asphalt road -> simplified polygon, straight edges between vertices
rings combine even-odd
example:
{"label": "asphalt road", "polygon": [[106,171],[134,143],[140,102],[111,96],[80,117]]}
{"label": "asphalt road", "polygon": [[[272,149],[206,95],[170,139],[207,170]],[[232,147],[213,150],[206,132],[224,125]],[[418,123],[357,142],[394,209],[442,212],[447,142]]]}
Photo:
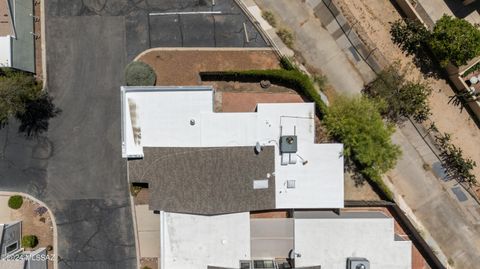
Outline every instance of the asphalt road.
{"label": "asphalt road", "polygon": [[[62,113],[51,120],[49,131],[36,139],[28,139],[17,133],[18,124],[14,122],[0,130],[1,153],[0,158],[0,190],[27,192],[45,202],[53,210],[58,226],[58,252],[60,257],[59,268],[74,268],[131,269],[136,267],[136,254],[126,171],[126,161],[121,158],[120,115],[120,88],[124,80],[123,75],[125,65],[140,52],[153,46],[228,46],[232,47],[255,46],[266,46],[265,42],[231,0],[212,7],[211,1],[177,0],[140,1],[126,0],[53,0],[45,2],[46,37],[47,89]],[[164,15],[163,19],[155,19],[152,23],[148,14],[152,12],[195,12],[201,10],[212,10],[221,11],[220,15]],[[243,30],[244,21],[251,41],[246,42]]]}

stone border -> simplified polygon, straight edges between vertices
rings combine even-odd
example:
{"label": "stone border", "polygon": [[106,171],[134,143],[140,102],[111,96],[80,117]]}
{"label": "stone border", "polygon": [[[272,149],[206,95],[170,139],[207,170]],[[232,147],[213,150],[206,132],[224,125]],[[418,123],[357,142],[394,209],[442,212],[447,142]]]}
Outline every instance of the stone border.
{"label": "stone border", "polygon": [[19,195],[27,198],[35,202],[48,209],[48,212],[50,216],[52,222],[53,234],[53,254],[55,258],[53,262],[53,267],[54,269],[58,269],[58,254],[57,250],[58,246],[58,237],[57,226],[55,218],[52,211],[45,203],[34,197],[28,194],[20,192],[19,192],[0,191],[0,195],[10,196],[15,195]]}

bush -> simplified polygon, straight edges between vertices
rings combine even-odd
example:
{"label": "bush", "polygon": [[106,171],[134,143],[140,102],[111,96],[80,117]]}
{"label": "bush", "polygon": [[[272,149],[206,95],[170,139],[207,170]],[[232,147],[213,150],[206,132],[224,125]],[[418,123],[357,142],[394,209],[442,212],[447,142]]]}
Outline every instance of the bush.
{"label": "bush", "polygon": [[8,201],[8,206],[12,209],[16,209],[14,210],[21,208],[21,207],[23,203],[23,197],[19,195],[13,195],[15,196],[11,196]]}
{"label": "bush", "polygon": [[265,19],[272,27],[276,27],[277,23],[276,24],[276,19],[274,15],[271,11],[262,11],[262,15],[263,19]]}
{"label": "bush", "polygon": [[127,66],[125,70],[126,82],[127,86],[151,86],[155,85],[156,79],[156,75],[153,69],[148,65],[142,62],[136,61],[131,63]]}
{"label": "bush", "polygon": [[441,19],[436,22],[429,44],[433,52],[440,61],[441,66],[446,67],[449,62],[457,66],[465,65],[470,60],[480,55],[480,30],[466,20],[444,15]]}
{"label": "bush", "polygon": [[430,114],[430,110],[428,102],[428,97],[431,93],[431,89],[427,84],[419,82],[412,82],[406,80],[404,72],[397,63],[386,68],[379,73],[376,79],[367,86],[364,91],[369,97],[380,100],[386,103],[387,109],[383,111],[381,111],[385,118],[394,123],[400,123],[406,120],[407,118],[412,117],[418,122],[422,122],[426,120]]}
{"label": "bush", "polygon": [[327,108],[309,77],[309,76],[297,70],[291,70],[279,69],[277,70],[259,70],[237,71],[215,72],[201,72],[200,75],[203,80],[210,80],[252,82],[259,82],[263,80],[268,80],[272,83],[294,89],[301,95],[305,96],[309,100],[315,102],[318,114],[322,117],[326,113]]}
{"label": "bush", "polygon": [[383,108],[382,105],[364,97],[358,98],[352,98],[340,97],[334,101],[324,119],[324,123],[330,136],[344,144],[344,155],[346,159],[354,163],[361,174],[383,192],[387,199],[392,200],[393,197],[391,192],[383,182],[381,176],[386,172],[395,166],[397,160],[401,153],[399,147],[391,142],[391,136],[394,131],[393,125],[384,123],[379,111]]}
{"label": "bush", "polygon": [[416,20],[410,19],[406,19],[405,21],[401,20],[398,20],[393,23],[392,24],[390,31],[392,37],[392,41],[397,45],[405,52],[409,55],[413,54],[417,54],[425,49],[430,37],[430,33],[426,27],[421,23]]}
{"label": "bush", "polygon": [[284,28],[280,29],[276,32],[279,37],[282,41],[288,48],[293,49],[294,41],[294,37],[290,30],[286,29],[287,28]]}
{"label": "bush", "polygon": [[38,240],[37,236],[33,235],[26,235],[22,237],[22,247],[27,248],[33,248],[37,246],[38,244]]}

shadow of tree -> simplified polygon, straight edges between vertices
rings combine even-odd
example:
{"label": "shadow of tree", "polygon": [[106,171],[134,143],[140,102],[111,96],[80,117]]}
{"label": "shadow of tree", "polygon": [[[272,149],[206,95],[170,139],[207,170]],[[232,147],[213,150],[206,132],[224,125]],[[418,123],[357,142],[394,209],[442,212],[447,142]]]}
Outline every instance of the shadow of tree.
{"label": "shadow of tree", "polygon": [[44,92],[36,99],[27,101],[25,104],[25,111],[21,113],[16,113],[16,118],[20,121],[19,132],[24,134],[28,137],[36,137],[42,133],[48,130],[49,124],[49,120],[54,117],[61,113],[61,109],[56,107],[53,102],[53,98]]}
{"label": "shadow of tree", "polygon": [[443,72],[439,67],[440,65],[435,59],[434,61],[434,56],[430,53],[425,51],[424,49],[420,49],[420,50],[414,53],[413,62],[416,67],[420,70],[424,77],[424,78],[445,79]]}

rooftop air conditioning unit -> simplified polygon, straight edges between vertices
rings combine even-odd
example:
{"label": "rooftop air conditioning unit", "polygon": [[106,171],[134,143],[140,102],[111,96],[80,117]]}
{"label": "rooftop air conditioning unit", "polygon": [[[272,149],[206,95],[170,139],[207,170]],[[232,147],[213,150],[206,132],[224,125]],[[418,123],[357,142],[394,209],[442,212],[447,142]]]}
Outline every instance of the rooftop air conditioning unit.
{"label": "rooftop air conditioning unit", "polygon": [[347,269],[370,269],[370,265],[368,260],[364,258],[354,257],[349,257],[351,258],[347,258]]}

